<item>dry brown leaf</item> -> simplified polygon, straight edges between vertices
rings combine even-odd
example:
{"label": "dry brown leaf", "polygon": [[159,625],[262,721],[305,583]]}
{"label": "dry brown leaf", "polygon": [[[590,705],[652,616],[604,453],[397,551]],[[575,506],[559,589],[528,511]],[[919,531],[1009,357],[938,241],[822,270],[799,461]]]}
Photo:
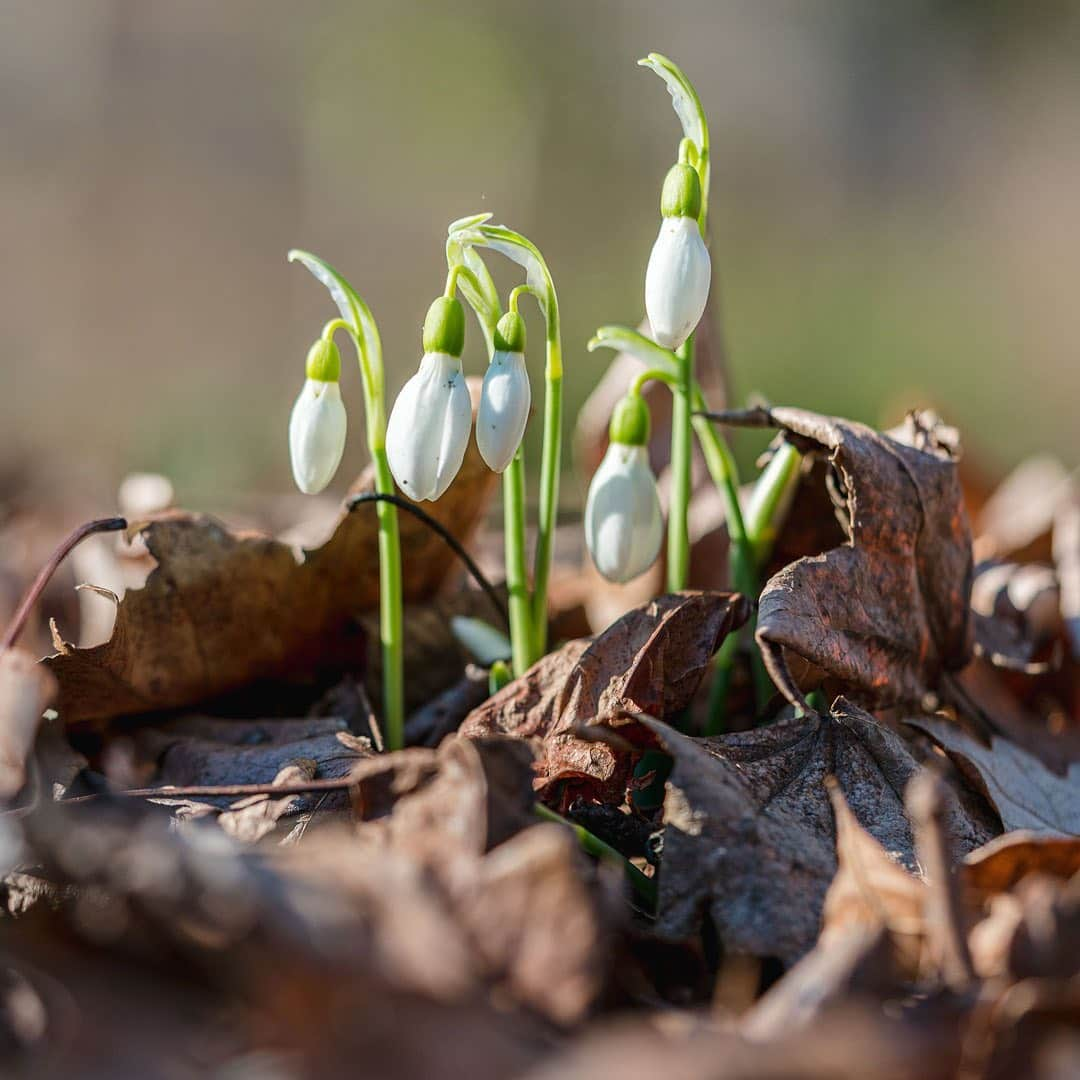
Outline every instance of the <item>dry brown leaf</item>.
{"label": "dry brown leaf", "polygon": [[825,897],[820,945],[827,948],[829,943],[852,933],[881,927],[889,931],[902,970],[911,980],[917,978],[923,963],[925,928],[924,924],[925,882],[892,860],[876,839],[861,826],[849,808],[837,782],[830,778],[828,789],[835,817],[838,870]]}
{"label": "dry brown leaf", "polygon": [[969,776],[979,783],[999,815],[1006,830],[1023,829],[1035,832],[1080,835],[1080,762],[1073,762],[1064,777],[1051,772],[1040,761],[1006,739],[993,736],[988,746],[972,737],[955,724],[939,718],[927,717],[907,720],[910,725],[925,732],[941,745]]}
{"label": "dry brown leaf", "polygon": [[[659,921],[664,932],[690,937],[700,932],[702,912],[708,912],[724,947],[794,962],[816,942],[826,893],[836,871],[835,826],[823,779],[834,775],[859,824],[901,865],[915,869],[914,836],[903,805],[903,790],[921,766],[904,740],[860,710],[840,700],[831,716],[797,719],[717,738],[694,740],[647,721],[675,762],[664,807],[665,831],[660,886]],[[957,858],[993,836],[991,816],[957,789],[951,791],[946,813],[946,835]]]}
{"label": "dry brown leaf", "polygon": [[630,723],[629,714],[642,713],[661,718],[672,717],[688,706],[724,637],[744,623],[750,608],[739,594],[688,592],[667,595],[629,612],[592,641],[574,640],[543,658],[528,671],[468,715],[460,731],[471,739],[488,734],[508,734],[529,740],[540,750],[536,781],[541,790],[565,781],[564,802],[579,794],[605,801],[622,802],[632,755],[617,750],[610,742],[585,738],[588,726]]}
{"label": "dry brown leaf", "polygon": [[791,408],[776,408],[755,414],[755,420],[783,428],[802,450],[827,454],[837,479],[849,542],[819,555],[803,557],[768,580],[760,599],[757,636],[775,682],[793,702],[802,700],[781,651],[787,650],[829,675],[870,704],[919,701],[937,688],[942,673],[963,667],[972,652],[972,630],[968,602],[972,573],[971,542],[955,465],[955,433],[927,414],[911,414],[904,429],[883,435],[861,424]]}
{"label": "dry brown leaf", "polygon": [[1037,874],[1067,880],[1080,872],[1080,839],[1072,837],[1060,837],[1023,830],[1006,833],[964,856],[961,876],[965,889],[970,891],[980,902],[1012,888],[1028,875]]}
{"label": "dry brown leaf", "polygon": [[[58,708],[66,724],[193,704],[259,680],[303,680],[328,671],[361,667],[364,648],[356,619],[378,603],[377,531],[374,509],[365,505],[342,516],[324,545],[301,553],[270,537],[248,533],[234,534],[212,518],[175,512],[150,523],[144,530],[147,547],[158,563],[141,589],[128,591],[119,603],[113,635],[105,645],[81,650],[58,642],[58,654],[45,661],[59,682]],[[406,601],[430,601],[456,558],[440,538],[407,513],[399,515]],[[463,467],[447,493],[428,511],[463,540],[467,538],[485,511],[494,479],[471,442]],[[352,490],[371,489],[370,470]]]}
{"label": "dry brown leaf", "polygon": [[[256,843],[275,830],[281,818],[296,808],[300,797],[295,795],[274,799],[267,795],[254,795],[233,803],[228,811],[218,816],[218,824],[228,835],[243,843]],[[292,784],[314,779],[317,768],[316,762],[311,759],[302,759],[284,767],[274,778],[274,785]]]}

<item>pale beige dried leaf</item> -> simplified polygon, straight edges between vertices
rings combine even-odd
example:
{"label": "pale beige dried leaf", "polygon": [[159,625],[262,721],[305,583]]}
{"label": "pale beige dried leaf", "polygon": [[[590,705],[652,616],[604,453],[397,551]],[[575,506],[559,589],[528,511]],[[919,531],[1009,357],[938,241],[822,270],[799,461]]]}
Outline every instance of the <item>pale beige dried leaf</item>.
{"label": "pale beige dried leaf", "polygon": [[31,654],[19,648],[10,648],[0,652],[0,799],[7,799],[15,795],[23,786],[26,776],[26,762],[33,745],[43,713],[55,696],[57,688],[56,681],[50,673],[39,665]]}

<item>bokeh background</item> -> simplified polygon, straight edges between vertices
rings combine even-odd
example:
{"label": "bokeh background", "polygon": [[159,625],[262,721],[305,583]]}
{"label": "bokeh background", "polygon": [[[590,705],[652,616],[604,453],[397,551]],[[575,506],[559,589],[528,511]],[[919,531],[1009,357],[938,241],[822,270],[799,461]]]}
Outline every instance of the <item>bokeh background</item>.
{"label": "bokeh background", "polygon": [[[548,256],[562,299],[571,416],[609,358],[583,349],[596,325],[640,318],[644,264],[658,224],[658,190],[680,134],[661,83],[634,64],[649,49],[674,56],[696,82],[711,119],[714,149],[712,242],[734,397],[759,392],[771,400],[888,423],[912,405],[932,404],[963,429],[970,456],[995,471],[1039,448],[1080,459],[1080,301],[1080,5],[1066,2],[801,0],[483,0],[433,4],[404,0],[0,0],[0,466],[119,478],[133,469],[167,472],[185,506],[222,505],[290,488],[285,429],[307,347],[331,311],[321,289],[283,256],[295,244],[317,251],[348,273],[379,318],[394,389],[415,369],[424,310],[443,285],[445,224],[482,209],[533,237]],[[346,373],[353,425],[341,487],[364,463],[358,378]],[[484,367],[473,333],[469,364]]]}

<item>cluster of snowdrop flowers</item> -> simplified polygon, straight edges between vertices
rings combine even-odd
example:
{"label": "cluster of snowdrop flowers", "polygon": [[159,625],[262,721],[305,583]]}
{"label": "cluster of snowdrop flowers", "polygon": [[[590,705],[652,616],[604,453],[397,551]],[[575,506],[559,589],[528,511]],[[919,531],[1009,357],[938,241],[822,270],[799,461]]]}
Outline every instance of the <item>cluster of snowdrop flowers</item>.
{"label": "cluster of snowdrop flowers", "polygon": [[598,571],[611,582],[624,583],[646,571],[659,556],[664,529],[656,482],[649,463],[647,446],[650,424],[648,409],[640,394],[632,393],[620,401],[613,413],[609,431],[609,447],[591,482],[586,505],[584,523],[587,546]]}

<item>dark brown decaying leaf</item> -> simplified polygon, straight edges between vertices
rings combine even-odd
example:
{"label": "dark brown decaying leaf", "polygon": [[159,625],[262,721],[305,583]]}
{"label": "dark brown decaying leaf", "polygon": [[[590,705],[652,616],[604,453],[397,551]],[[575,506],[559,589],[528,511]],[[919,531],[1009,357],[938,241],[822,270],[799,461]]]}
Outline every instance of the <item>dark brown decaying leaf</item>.
{"label": "dark brown decaying leaf", "polygon": [[537,765],[538,786],[543,790],[560,781],[566,782],[565,800],[577,793],[620,803],[624,793],[631,755],[617,751],[609,741],[584,738],[582,730],[594,725],[614,726],[631,722],[632,714],[641,713],[660,718],[671,717],[688,706],[724,636],[745,623],[750,607],[739,594],[686,592],[667,595],[628,612],[592,641],[576,640],[551,653],[466,717],[460,733],[471,738],[499,732],[530,740],[541,752]]}
{"label": "dark brown decaying leaf", "polygon": [[968,600],[972,575],[971,541],[955,465],[955,433],[927,414],[911,414],[904,429],[883,435],[861,424],[792,408],[772,408],[758,417],[789,432],[801,449],[826,453],[839,481],[850,542],[819,555],[801,558],[769,579],[761,595],[756,633],[774,678],[792,701],[802,698],[781,654],[786,649],[836,679],[866,703],[919,702],[937,687],[941,674],[964,666],[972,651],[972,632]]}
{"label": "dark brown decaying leaf", "polygon": [[935,716],[907,720],[910,725],[926,732],[948,752],[977,784],[982,786],[1007,830],[1022,829],[1042,833],[1058,833],[1080,835],[1080,762],[1072,762],[1064,778],[1052,772],[1039,761],[1006,739],[994,736],[986,746],[954,724]]}
{"label": "dark brown decaying leaf", "polygon": [[[377,529],[374,510],[366,505],[342,515],[324,545],[301,553],[267,536],[232,532],[211,518],[174,511],[148,524],[142,532],[157,564],[142,589],[129,591],[119,603],[112,639],[100,646],[83,650],[58,642],[58,654],[46,661],[59,683],[58,709],[67,724],[192,704],[263,679],[302,680],[327,671],[361,667],[365,648],[355,620],[378,603]],[[455,558],[440,538],[407,513],[399,515],[406,600],[428,601],[443,581]],[[428,511],[465,541],[483,514],[494,479],[471,442],[463,467],[448,492]],[[353,493],[371,488],[369,473],[354,485]]]}
{"label": "dark brown decaying leaf", "polygon": [[[661,930],[677,936],[699,933],[702,914],[708,912],[724,947],[794,962],[816,942],[826,893],[836,871],[835,827],[824,778],[833,774],[858,823],[902,866],[915,868],[914,837],[903,806],[903,791],[920,766],[902,738],[850,704],[839,701],[832,716],[798,719],[720,738],[693,740],[645,720],[675,761],[663,812],[666,825],[660,888],[659,918]],[[990,813],[954,789],[946,811],[946,833],[957,858],[995,834]]]}

